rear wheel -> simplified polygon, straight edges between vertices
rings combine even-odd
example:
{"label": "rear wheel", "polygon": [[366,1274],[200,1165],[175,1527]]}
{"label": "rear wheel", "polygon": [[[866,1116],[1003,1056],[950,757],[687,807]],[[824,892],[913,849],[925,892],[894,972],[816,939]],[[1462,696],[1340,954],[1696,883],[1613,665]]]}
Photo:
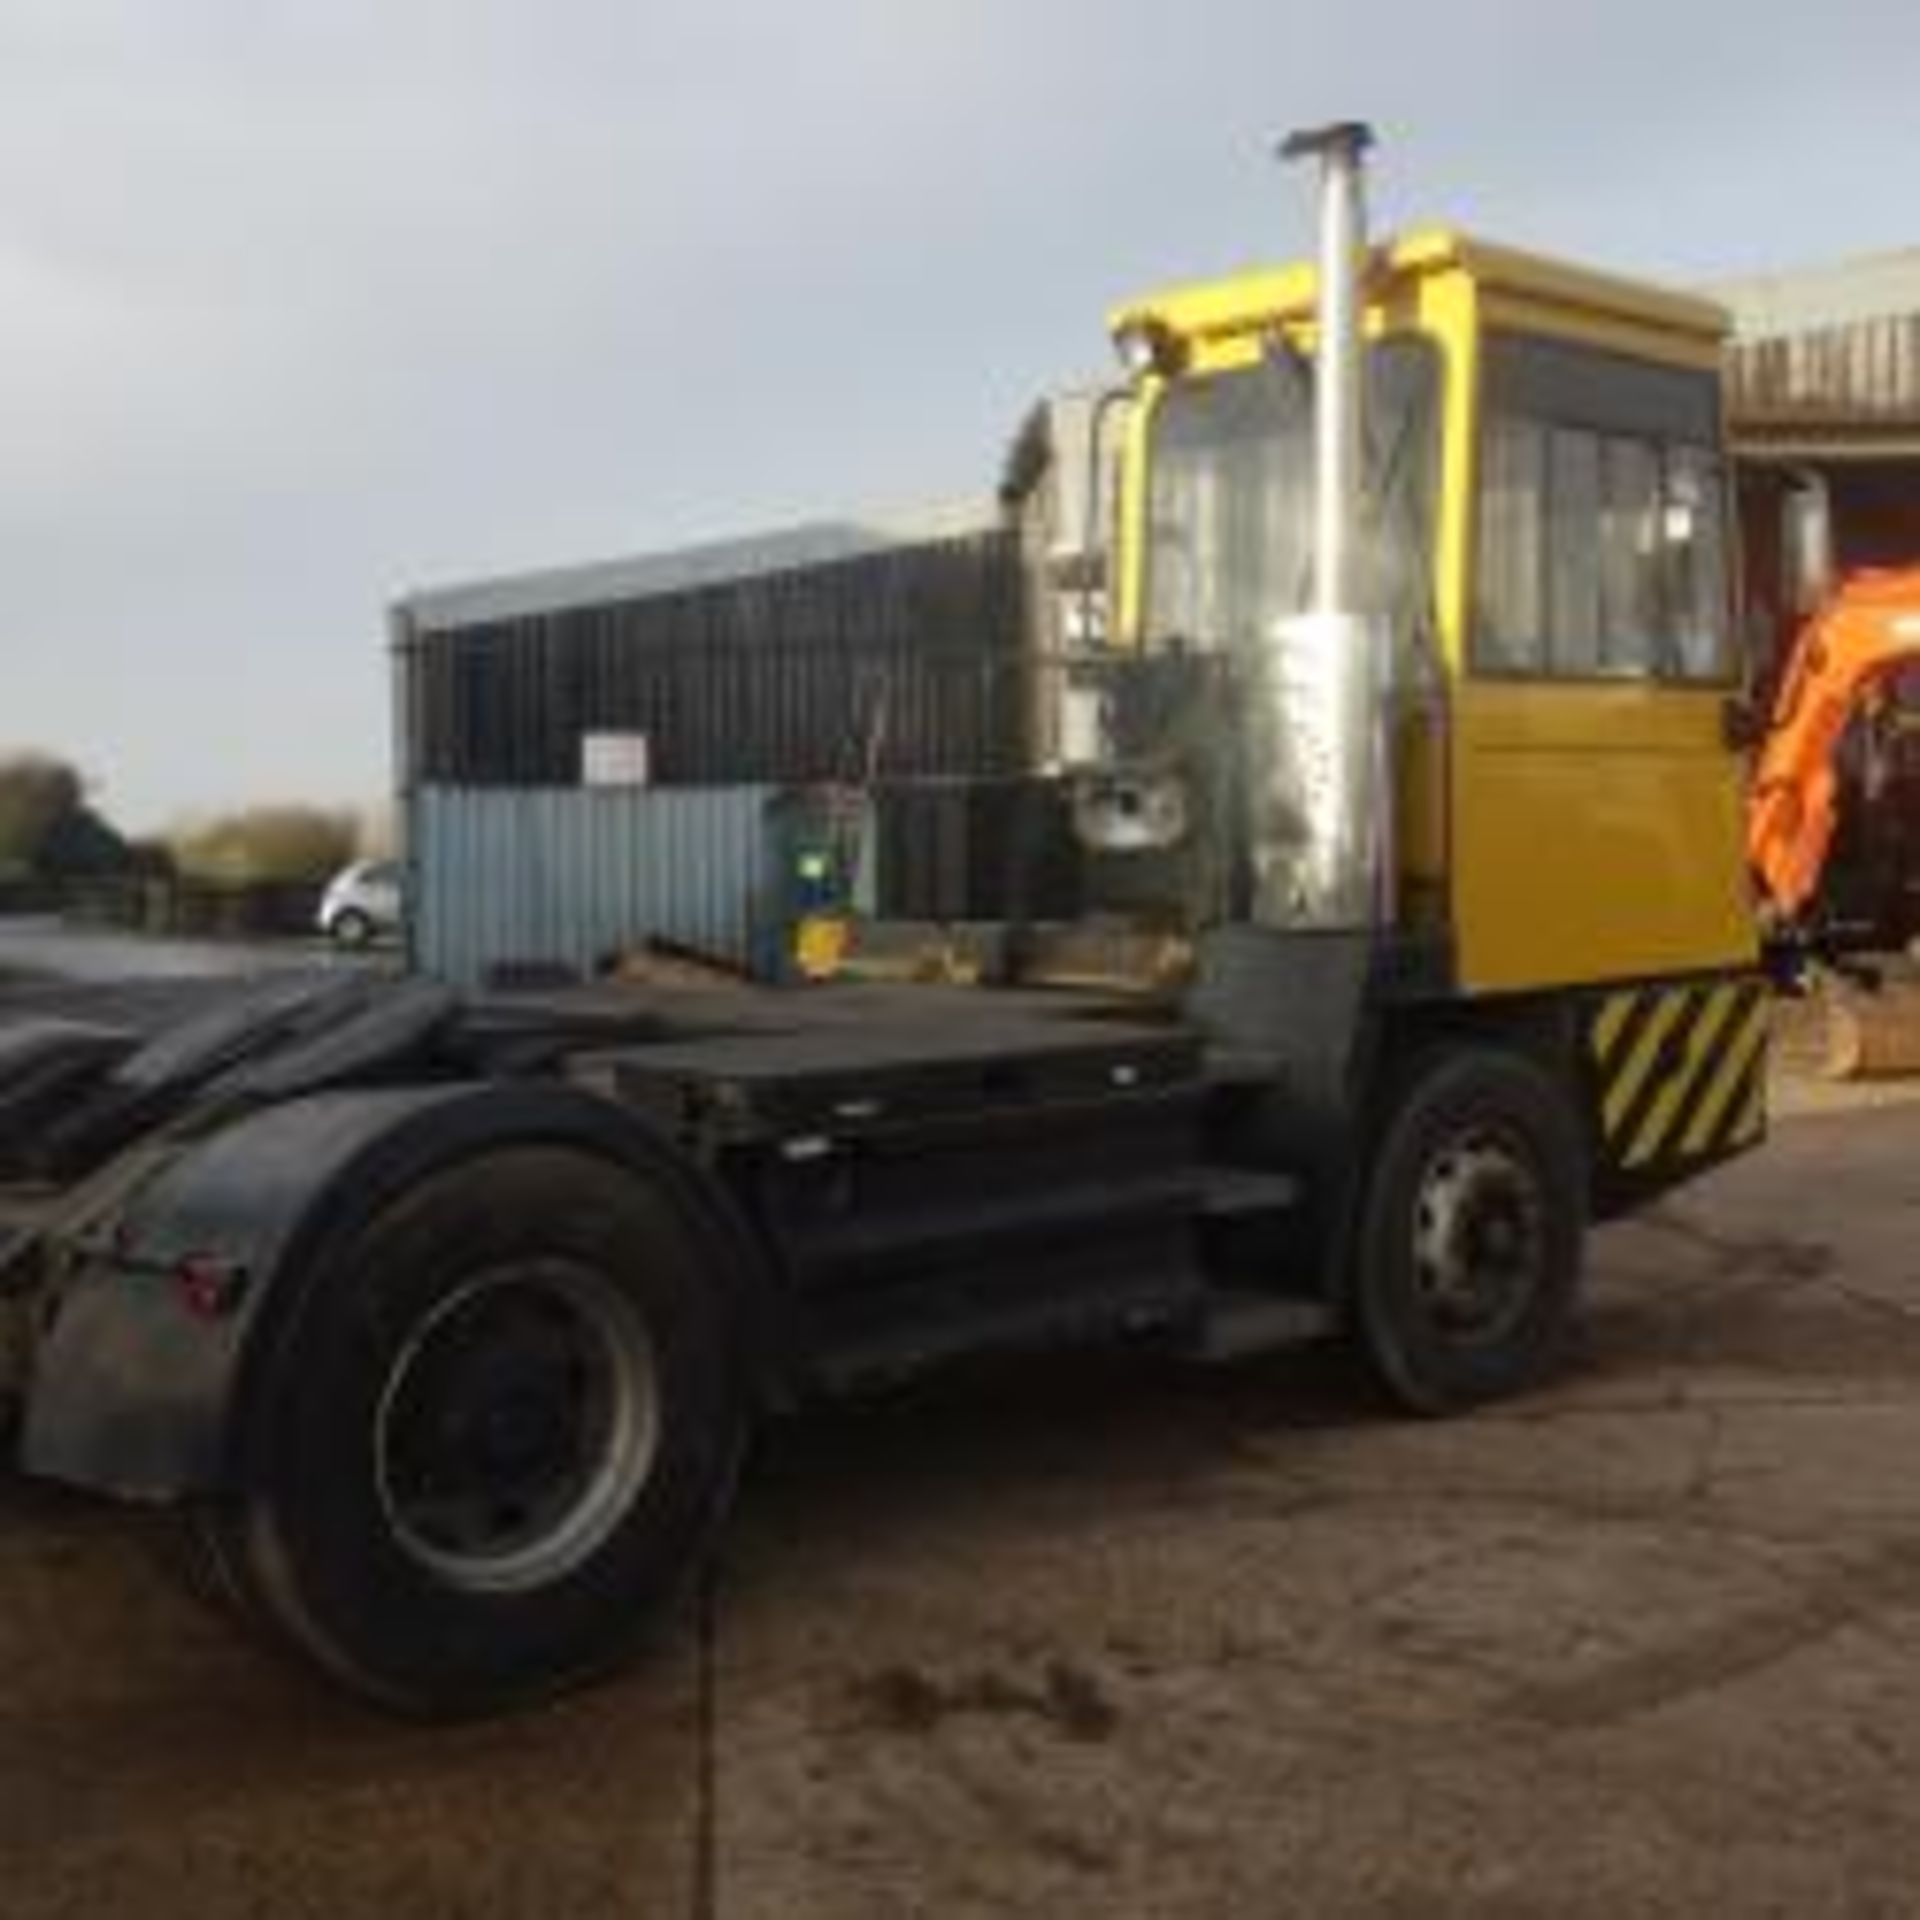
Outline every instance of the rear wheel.
{"label": "rear wheel", "polygon": [[1441,1414],[1515,1391],[1541,1377],[1560,1349],[1577,1298],[1585,1232],[1585,1158],[1579,1126],[1566,1097],[1549,1075],[1523,1055],[1464,1045],[1434,1050],[1414,1064],[1392,1105],[1371,1167],[1358,1239],[1354,1302],[1358,1331],[1369,1360],[1393,1398],[1412,1411]]}
{"label": "rear wheel", "polygon": [[434,1178],[378,1218],[314,1282],[254,1407],[248,1494],[236,1508],[208,1517],[213,1561],[282,1634],[359,1690],[405,1710],[444,1715],[486,1710],[549,1692],[614,1664],[691,1576],[725,1509],[745,1435],[746,1402],[726,1300],[701,1234],[668,1193],[633,1172],[563,1149],[500,1150]]}

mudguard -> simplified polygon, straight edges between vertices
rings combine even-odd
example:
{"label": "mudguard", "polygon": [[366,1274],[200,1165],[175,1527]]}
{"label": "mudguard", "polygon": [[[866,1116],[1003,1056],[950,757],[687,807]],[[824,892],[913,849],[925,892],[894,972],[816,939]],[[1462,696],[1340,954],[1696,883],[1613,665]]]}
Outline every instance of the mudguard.
{"label": "mudguard", "polygon": [[736,1291],[749,1362],[764,1381],[777,1360],[770,1284],[750,1238],[717,1185],[630,1112],[590,1093],[553,1084],[472,1083],[319,1095],[263,1110],[214,1135],[155,1177],[128,1205],[108,1245],[89,1255],[39,1342],[27,1391],[19,1454],[24,1471],[132,1499],[159,1501],[233,1491],[245,1484],[249,1424],[268,1375],[274,1343],[312,1286],[351,1284],[339,1257],[374,1216],[420,1180],[491,1148],[536,1144],[572,1146],[629,1164],[661,1183],[713,1247],[716,1283]]}

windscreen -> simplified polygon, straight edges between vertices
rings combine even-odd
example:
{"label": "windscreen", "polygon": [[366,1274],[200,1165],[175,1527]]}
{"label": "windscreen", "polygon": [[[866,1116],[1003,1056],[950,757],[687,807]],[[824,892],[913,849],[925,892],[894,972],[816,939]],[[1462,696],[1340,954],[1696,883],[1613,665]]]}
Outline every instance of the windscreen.
{"label": "windscreen", "polygon": [[[1155,410],[1150,442],[1145,565],[1146,646],[1235,653],[1263,640],[1275,620],[1306,609],[1312,587],[1314,397],[1310,366],[1272,353],[1244,368],[1187,379],[1168,388]],[[1426,341],[1397,338],[1374,345],[1368,354],[1363,585],[1369,610],[1393,614],[1402,631],[1425,621],[1429,601],[1438,387],[1436,354]]]}

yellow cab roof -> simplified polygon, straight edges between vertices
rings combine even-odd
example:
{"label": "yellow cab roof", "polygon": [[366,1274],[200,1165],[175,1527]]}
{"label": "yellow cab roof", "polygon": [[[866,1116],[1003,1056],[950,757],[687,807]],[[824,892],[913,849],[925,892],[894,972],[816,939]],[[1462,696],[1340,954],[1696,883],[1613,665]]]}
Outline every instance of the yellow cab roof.
{"label": "yellow cab roof", "polygon": [[[1461,274],[1477,286],[1586,314],[1624,321],[1717,344],[1731,328],[1727,310],[1708,300],[1486,241],[1449,229],[1427,229],[1384,242],[1374,248],[1369,276],[1369,297],[1376,299],[1400,285],[1451,273]],[[1110,329],[1152,323],[1190,341],[1241,334],[1281,320],[1312,319],[1319,275],[1310,261],[1278,268],[1249,270],[1212,281],[1173,287],[1124,304],[1110,315]]]}

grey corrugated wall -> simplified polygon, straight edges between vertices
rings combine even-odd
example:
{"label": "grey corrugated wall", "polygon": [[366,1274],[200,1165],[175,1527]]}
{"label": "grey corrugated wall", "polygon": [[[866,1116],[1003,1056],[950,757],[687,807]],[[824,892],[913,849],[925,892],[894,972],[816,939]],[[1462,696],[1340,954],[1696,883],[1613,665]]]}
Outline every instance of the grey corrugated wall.
{"label": "grey corrugated wall", "polygon": [[741,963],[751,963],[768,870],[770,805],[781,789],[769,784],[707,788],[525,789],[422,787],[411,798],[412,958],[420,970],[459,985],[479,985],[490,967],[511,963],[556,963],[586,974],[605,956],[658,935]]}

